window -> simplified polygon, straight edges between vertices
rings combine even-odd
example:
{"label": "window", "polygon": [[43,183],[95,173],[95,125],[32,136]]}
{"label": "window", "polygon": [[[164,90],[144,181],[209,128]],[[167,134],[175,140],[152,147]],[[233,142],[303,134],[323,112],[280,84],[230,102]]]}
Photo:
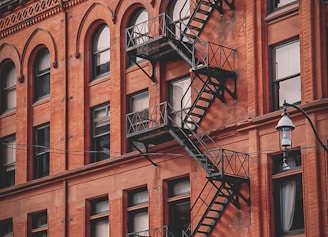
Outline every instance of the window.
{"label": "window", "polygon": [[133,190],[128,192],[128,229],[129,233],[140,232],[144,231],[149,229],[148,204],[148,192],[146,187],[141,189]]}
{"label": "window", "polygon": [[[133,38],[135,42],[136,45],[140,44],[148,40],[148,24],[146,23],[148,20],[148,14],[146,10],[142,8],[137,11],[134,16],[131,20],[129,26],[129,27],[134,26],[135,26],[133,30]],[[128,57],[128,66],[131,66],[138,62],[142,60],[142,58],[137,57],[133,56],[129,56],[131,57]]]}
{"label": "window", "polygon": [[8,218],[10,219],[2,220],[0,222],[0,237],[12,237],[13,235],[13,220],[12,218]]}
{"label": "window", "polygon": [[48,97],[50,93],[50,55],[48,49],[44,48],[42,48],[38,53],[36,58],[35,65],[35,69],[34,90],[34,100],[36,101],[43,98]]}
{"label": "window", "polygon": [[[183,37],[179,34],[182,34],[188,23],[188,21],[190,17],[190,2],[188,1],[182,1],[174,0],[176,1],[172,1],[168,9],[168,15],[172,18],[174,25],[174,27],[170,29],[173,30],[178,38],[182,38]],[[186,37],[184,41],[189,41]]]}
{"label": "window", "polygon": [[108,26],[106,25],[101,25],[97,30],[95,35],[93,39],[92,52],[93,50],[93,79],[109,73],[110,69],[110,31]]}
{"label": "window", "polygon": [[[132,126],[131,130],[136,131],[140,131],[143,129],[148,128],[148,118],[149,100],[149,96],[148,91],[147,91],[132,95],[129,99],[129,103],[130,113],[135,113],[135,117],[134,115],[131,122],[132,123],[127,126]],[[133,142],[133,145],[139,148],[143,148],[142,147],[141,143],[135,142]],[[130,150],[132,150],[132,144],[130,144]]]}
{"label": "window", "polygon": [[285,6],[298,2],[298,0],[269,0],[269,11],[273,11]]}
{"label": "window", "polygon": [[173,109],[172,114],[171,114],[176,126],[182,126],[181,122],[185,117],[190,108],[191,104],[191,91],[189,87],[191,82],[189,77],[183,79],[174,81],[170,84],[170,104],[172,105]]}
{"label": "window", "polygon": [[11,62],[5,63],[4,68],[2,73],[0,73],[4,76],[1,78],[1,102],[2,100],[1,107],[1,112],[5,112],[7,111],[14,110],[16,107],[16,69],[14,63],[10,61]]}
{"label": "window", "polygon": [[175,236],[181,236],[182,231],[187,231],[189,225],[191,221],[190,214],[191,216],[190,209],[190,181],[188,176],[187,178],[183,178],[175,180],[168,181],[168,203],[169,231]]}
{"label": "window", "polygon": [[1,171],[1,187],[7,187],[15,185],[15,180],[16,160],[16,140],[15,136],[11,136],[2,140],[1,147],[2,158],[1,160],[2,164]]}
{"label": "window", "polygon": [[34,213],[29,215],[31,237],[47,237],[48,228],[47,211],[41,211],[43,212]]}
{"label": "window", "polygon": [[110,115],[109,104],[105,105],[99,106],[92,110],[92,147],[91,162],[95,162],[109,158],[110,154]]}
{"label": "window", "polygon": [[300,233],[304,233],[304,218],[303,207],[302,184],[302,167],[301,154],[299,150],[294,150],[289,153],[289,157],[285,158],[281,155],[273,156],[272,178],[273,182],[274,200],[275,228],[276,232],[276,236],[287,235],[291,235]]}
{"label": "window", "polygon": [[34,133],[34,140],[35,142],[34,149],[33,172],[34,170],[33,177],[34,179],[39,178],[50,175],[49,174],[49,155],[50,148],[49,150],[50,142],[50,126],[51,125],[47,124],[35,128]]}
{"label": "window", "polygon": [[299,40],[295,40],[281,45],[276,46],[272,48],[272,58],[273,92],[273,96],[272,105],[274,111],[282,107],[285,99],[289,103],[301,103],[301,89],[300,66],[300,47]]}
{"label": "window", "polygon": [[95,199],[90,201],[90,219],[89,217],[90,225],[90,237],[109,237],[109,206],[108,197],[106,196],[107,197],[103,197]]}

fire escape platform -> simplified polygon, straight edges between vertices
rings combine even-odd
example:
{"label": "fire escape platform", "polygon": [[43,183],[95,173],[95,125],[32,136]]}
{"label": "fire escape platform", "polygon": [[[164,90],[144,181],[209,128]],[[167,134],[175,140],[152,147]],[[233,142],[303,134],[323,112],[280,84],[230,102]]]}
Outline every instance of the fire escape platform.
{"label": "fire escape platform", "polygon": [[173,45],[178,45],[179,41],[162,35],[155,38],[142,44],[138,45],[136,45],[127,50],[127,54],[130,55],[142,58],[150,61],[153,63],[155,63],[159,61],[166,61],[171,60],[178,59],[180,56],[176,49],[172,47],[172,43],[173,41]]}

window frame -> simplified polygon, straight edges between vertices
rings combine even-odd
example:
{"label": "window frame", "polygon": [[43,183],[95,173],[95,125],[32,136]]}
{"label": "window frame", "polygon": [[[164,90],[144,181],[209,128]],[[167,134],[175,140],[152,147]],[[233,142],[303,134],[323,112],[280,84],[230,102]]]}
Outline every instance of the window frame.
{"label": "window frame", "polygon": [[[127,212],[128,218],[127,225],[128,233],[133,233],[137,232],[144,231],[144,230],[135,230],[134,221],[135,216],[138,214],[143,213],[147,213],[148,223],[147,222],[148,229],[145,230],[150,230],[149,229],[149,207],[148,209],[149,201],[149,194],[147,186],[146,186],[132,190],[127,191],[128,196],[127,201]],[[142,194],[146,194],[146,198],[147,197],[145,201],[135,202],[134,199],[138,194],[141,194],[141,198],[142,198]]]}
{"label": "window frame", "polygon": [[[33,139],[34,143],[33,150],[33,179],[36,179],[48,176],[50,175],[50,123],[45,123],[34,128],[33,131]],[[48,129],[43,132],[47,132],[49,136],[45,137],[45,144],[40,144],[42,143],[38,141],[43,139],[40,138],[42,137],[38,137],[38,132],[44,130],[44,129]],[[45,159],[45,165],[38,159]],[[39,168],[40,164],[42,166],[48,166],[43,170],[40,166]],[[47,144],[48,142],[49,146],[49,147],[43,146]],[[42,151],[38,151],[39,148]]]}
{"label": "window frame", "polygon": [[272,2],[276,0],[268,0],[268,12],[271,13],[287,7],[295,4],[299,3],[299,0],[291,0],[290,2],[278,7],[276,7],[274,6],[274,2]]}
{"label": "window frame", "polygon": [[[33,85],[34,93],[33,91],[34,97],[34,102],[38,101],[42,99],[50,97],[50,73],[51,69],[50,62],[50,52],[47,47],[43,47],[38,50],[34,62],[34,74],[33,72],[34,81],[33,79],[34,87]],[[43,58],[47,56],[48,53],[49,57],[49,67],[39,71],[39,66],[41,63]],[[46,89],[46,94],[40,94],[39,88],[40,90],[41,84],[39,80],[44,79],[44,84],[47,88]],[[46,60],[47,58],[43,59]]]}
{"label": "window frame", "polygon": [[[88,220],[87,220],[89,224],[88,226],[89,228],[87,231],[88,235],[86,236],[94,237],[96,232],[96,224],[103,221],[107,221],[108,225],[108,233],[110,233],[109,213],[110,213],[109,206],[109,201],[108,196],[104,196],[100,197],[88,200]],[[106,202],[107,206],[107,210],[102,211],[98,212],[96,211],[97,205],[98,204],[103,202]]]}
{"label": "window frame", "polygon": [[[4,75],[1,79],[1,83],[0,81],[1,87],[1,113],[5,113],[16,109],[16,96],[17,98],[16,89],[16,82],[17,72],[16,67],[13,61],[10,60],[6,60],[1,68],[1,74]],[[14,92],[15,94],[15,99],[14,106],[12,107],[8,107],[8,103],[9,99],[8,98],[9,92]],[[11,80],[9,79],[13,79],[14,83],[13,85],[7,86],[7,80]],[[14,70],[14,78],[10,78],[11,74],[11,70]]]}
{"label": "window frame", "polygon": [[[48,235],[48,225],[49,227],[48,220],[48,214],[47,210],[37,212],[28,214],[29,228],[29,237],[35,237],[44,236],[45,233],[47,237]],[[42,220],[43,219],[39,220],[38,218],[46,218],[46,223],[42,223],[38,224],[37,222]]]}
{"label": "window frame", "polygon": [[[110,74],[110,29],[108,25],[104,23],[102,24],[101,24],[97,27],[91,40],[91,59],[92,65],[91,74],[91,81],[95,80],[102,77]],[[108,50],[108,71],[106,70],[105,72],[101,73],[97,73],[97,65],[96,61],[97,56],[107,52]],[[99,50],[96,50],[95,47],[99,42],[100,37],[105,28],[108,28],[109,35],[108,36],[108,48],[103,49]]]}
{"label": "window frame", "polygon": [[[191,196],[191,184],[189,176],[185,176],[187,177],[182,177],[166,181],[167,185],[167,215],[168,220],[167,220],[169,231],[175,236],[181,233],[180,231],[188,229],[186,228],[181,229],[177,224],[178,223],[177,218],[179,218],[178,213],[177,212],[178,208],[175,208],[179,205],[185,205],[189,203],[189,208],[186,209],[189,211],[189,218],[187,218],[184,224],[188,226],[191,222],[191,213],[190,208],[191,204],[190,200]],[[174,188],[177,185],[185,183],[186,182],[188,182],[189,186],[189,192],[185,192],[177,193],[174,192]],[[173,219],[171,218],[174,217]]]}
{"label": "window frame", "polygon": [[[275,236],[301,234],[305,233],[304,205],[302,175],[302,157],[301,153],[299,149],[295,149],[289,152],[289,157],[285,159],[281,153],[276,155],[272,156],[272,178],[273,208],[274,224]],[[295,193],[295,209],[298,213],[292,215],[298,217],[303,216],[302,220],[296,220],[303,222],[303,228],[295,229],[291,229],[287,232],[283,232],[281,225],[282,220],[280,214],[281,199],[280,195],[282,184],[289,181],[295,180],[295,186],[296,184]],[[287,164],[289,159],[292,159],[295,158],[295,167],[289,167]],[[296,208],[296,204],[301,206],[299,208]],[[300,194],[301,196],[296,195]]]}
{"label": "window frame", "polygon": [[[93,151],[91,154],[91,158],[90,162],[92,163],[106,159],[110,159],[110,105],[111,104],[107,103],[105,104],[96,106],[91,109],[91,150]],[[98,150],[97,152],[97,147],[98,147],[97,143],[107,136],[108,140],[106,139],[109,145],[109,153],[107,158],[106,156],[107,154],[104,155],[102,150],[101,153],[100,155]],[[104,132],[100,134],[96,134],[97,127],[96,123],[105,123],[103,122],[107,122],[107,124],[101,126],[108,126],[108,132]],[[105,109],[105,112],[107,116],[99,118],[96,119],[95,116],[96,112],[102,110]]]}
{"label": "window frame", "polygon": [[[13,186],[15,185],[16,169],[16,135],[14,134],[1,139],[1,148],[0,150],[2,155],[1,156],[1,183],[0,188],[8,187]],[[14,156],[13,154],[14,161],[10,163],[5,164],[4,160],[6,155],[4,154],[6,149],[4,146],[6,145],[9,140],[14,142],[14,144],[12,148]]]}
{"label": "window frame", "polygon": [[[135,26],[144,22],[149,21],[149,16],[148,12],[146,8],[141,7],[134,11],[131,18],[130,17],[129,22],[127,28],[134,26]],[[128,68],[144,60],[143,58],[135,57],[137,56],[131,55],[132,56],[127,55],[127,68]],[[147,14],[147,19],[145,20],[141,19],[139,22],[138,19],[144,12]],[[148,36],[149,30],[148,28],[146,32],[142,32],[143,34],[147,34]]]}
{"label": "window frame", "polygon": [[12,237],[14,236],[13,223],[13,218],[6,218],[8,219],[0,220],[0,236],[3,237]]}
{"label": "window frame", "polygon": [[[149,104],[150,100],[149,96],[149,92],[148,90],[144,90],[132,94],[128,96],[127,103],[128,113],[132,113],[140,111],[139,112],[143,115],[148,115],[149,111]],[[133,109],[133,101],[135,101],[135,99],[139,97],[143,97],[145,94],[145,100],[147,101],[148,107],[142,106],[142,108]],[[134,141],[128,141],[128,151],[130,152],[135,150],[135,146],[141,149],[144,147],[142,143]],[[134,131],[138,131],[138,128],[142,129],[143,128],[148,127],[148,125],[149,121],[143,120],[144,121],[140,121],[140,124],[136,124]],[[131,124],[126,124],[126,127],[131,126],[129,125]],[[139,123],[139,121],[136,122]],[[130,125],[132,126],[134,126],[134,125]]]}
{"label": "window frame", "polygon": [[[300,42],[299,38],[292,38],[294,39],[287,40],[282,42],[278,44],[273,45],[269,47],[270,67],[270,92],[271,90],[270,97],[270,103],[271,111],[275,111],[281,109],[280,102],[281,99],[287,99],[285,98],[280,98],[280,84],[287,81],[291,82],[291,80],[299,78],[298,79],[300,91],[302,88],[301,87],[301,68],[298,73],[291,74],[287,76],[281,78],[277,78],[276,54],[275,52],[276,50],[281,48],[286,47],[295,43],[300,43]],[[298,101],[292,102],[294,101],[288,101],[289,103],[300,104],[302,99],[302,95],[301,91],[296,96],[300,96],[300,100]],[[301,66],[300,63],[301,63],[299,60],[299,67]]]}

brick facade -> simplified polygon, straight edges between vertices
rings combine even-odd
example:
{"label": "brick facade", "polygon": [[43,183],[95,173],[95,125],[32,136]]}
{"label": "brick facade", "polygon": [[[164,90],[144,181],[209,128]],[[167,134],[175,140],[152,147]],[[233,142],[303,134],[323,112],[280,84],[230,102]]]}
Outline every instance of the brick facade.
{"label": "brick facade", "polygon": [[[136,9],[142,7],[146,9],[150,19],[166,11],[170,0],[115,1],[65,0],[24,0],[10,11],[5,9],[0,17],[0,65],[8,59],[14,62],[16,69],[16,110],[0,114],[0,139],[16,134],[16,170],[15,185],[0,189],[0,221],[13,217],[13,236],[29,236],[28,214],[47,209],[48,217],[48,236],[90,236],[88,220],[88,200],[102,196],[108,196],[110,236],[119,237],[128,234],[127,191],[147,185],[148,195],[149,229],[168,225],[167,180],[189,176],[191,185],[190,200],[191,206],[206,183],[206,174],[196,161],[174,140],[150,147],[150,159],[159,166],[154,166],[137,151],[128,152],[126,133],[126,115],[128,111],[128,96],[148,89],[150,106],[169,100],[169,82],[194,73],[182,58],[155,63],[155,76],[157,83],[152,82],[136,65],[127,68],[126,39],[126,30]],[[245,202],[241,202],[243,224],[236,224],[236,207],[230,203],[209,236],[275,236],[273,193],[271,168],[273,155],[280,153],[278,135],[275,127],[283,111],[270,109],[270,54],[269,48],[291,38],[300,38],[301,107],[307,112],[314,123],[321,139],[327,145],[328,131],[328,90],[327,59],[328,5],[327,1],[302,0],[269,14],[266,1],[246,1],[236,0],[234,12],[224,5],[224,15],[214,10],[200,35],[202,39],[214,42],[237,50],[234,68],[237,72],[237,101],[228,96],[225,104],[218,99],[213,102],[201,123],[201,127],[223,148],[249,154],[249,187],[243,184],[239,192],[250,197],[250,208]],[[304,232],[296,236],[328,236],[328,217],[327,154],[319,145],[306,118],[295,109],[289,108],[288,112],[296,127],[293,133],[293,146],[302,149],[302,177],[304,216]],[[90,155],[91,107],[105,103],[110,103],[110,159],[89,164]],[[101,24],[107,24],[110,30],[110,73],[96,80],[91,80],[91,43],[94,31]],[[50,122],[50,175],[39,179],[32,179],[33,162],[33,127]],[[50,97],[33,102],[33,63],[40,46],[48,48],[50,55]],[[151,75],[153,65],[148,61],[142,61],[140,66]]]}

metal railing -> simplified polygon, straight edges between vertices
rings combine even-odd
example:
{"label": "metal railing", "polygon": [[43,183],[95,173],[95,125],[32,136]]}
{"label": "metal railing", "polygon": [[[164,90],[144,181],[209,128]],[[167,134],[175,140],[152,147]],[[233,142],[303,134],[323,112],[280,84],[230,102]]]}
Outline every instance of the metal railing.
{"label": "metal railing", "polygon": [[129,233],[125,236],[128,237],[173,237],[173,236],[169,231],[167,226],[161,226],[163,227],[159,227],[146,230],[135,232]]}
{"label": "metal railing", "polygon": [[160,127],[166,126],[168,123],[168,119],[167,102],[162,102],[164,103],[161,103],[145,109],[129,113],[126,115],[127,127],[127,137],[131,137],[141,133],[143,133],[147,131],[156,129]]}

